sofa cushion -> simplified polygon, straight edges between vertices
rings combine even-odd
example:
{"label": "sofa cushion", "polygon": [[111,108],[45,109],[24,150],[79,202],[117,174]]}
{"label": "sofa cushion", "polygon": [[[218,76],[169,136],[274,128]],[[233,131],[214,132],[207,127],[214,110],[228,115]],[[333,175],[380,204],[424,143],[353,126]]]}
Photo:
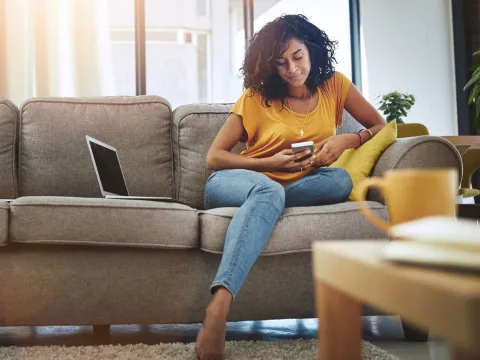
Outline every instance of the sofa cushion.
{"label": "sofa cushion", "polygon": [[198,247],[198,219],[196,210],[184,205],[173,203],[148,201],[58,197],[21,197],[11,203],[10,233],[11,241],[17,243],[27,243],[124,246],[161,248],[162,249],[185,249]]}
{"label": "sofa cushion", "polygon": [[171,109],[169,103],[161,97],[153,96],[133,97],[79,98],[38,98],[27,101],[21,108],[20,114],[19,153],[19,196],[51,195],[56,196],[101,197],[100,190],[87,146],[85,135],[89,135],[112,146],[117,149],[130,195],[143,196],[173,196],[173,167],[170,136],[171,128]]}
{"label": "sofa cushion", "polygon": [[[284,212],[274,229],[271,237],[264,250],[262,255],[275,255],[311,251],[311,241],[322,240],[375,239],[386,239],[386,234],[367,221],[360,212],[357,204],[352,202],[322,206],[286,208]],[[200,248],[205,251],[213,253],[222,253],[227,229],[233,216],[239,208],[217,208],[199,212],[200,226]],[[386,207],[376,202],[366,202],[374,213],[384,219],[388,218]]]}
{"label": "sofa cushion", "polygon": [[352,115],[345,110],[343,111],[342,120],[342,124],[337,128],[336,133],[339,134],[357,132],[364,128]]}
{"label": "sofa cushion", "polygon": [[[178,107],[173,113],[172,138],[175,175],[175,197],[195,208],[200,209],[204,208],[203,200],[204,188],[207,178],[213,172],[206,169],[206,155],[210,146],[218,132],[225,122],[233,105],[231,104],[198,104],[194,105],[186,105]],[[231,150],[236,153],[240,153],[245,148],[244,144],[239,143]]]}
{"label": "sofa cushion", "polygon": [[8,239],[8,235],[9,215],[9,211],[10,207],[8,203],[4,201],[0,201],[0,246],[4,246],[7,245]]}
{"label": "sofa cushion", "polygon": [[[203,209],[204,188],[207,178],[213,172],[206,169],[206,155],[216,135],[227,119],[233,104],[197,104],[193,105],[184,105],[177,108],[173,113],[172,137],[175,179],[175,196],[182,201],[197,209]],[[363,127],[344,110],[342,124],[338,129],[338,133],[356,131]],[[235,153],[239,153],[246,148],[243,143],[238,143],[231,151]]]}
{"label": "sofa cushion", "polygon": [[17,161],[15,148],[16,144],[18,119],[18,110],[16,106],[8,100],[0,97],[0,199],[13,199],[17,197],[17,180],[16,163]]}

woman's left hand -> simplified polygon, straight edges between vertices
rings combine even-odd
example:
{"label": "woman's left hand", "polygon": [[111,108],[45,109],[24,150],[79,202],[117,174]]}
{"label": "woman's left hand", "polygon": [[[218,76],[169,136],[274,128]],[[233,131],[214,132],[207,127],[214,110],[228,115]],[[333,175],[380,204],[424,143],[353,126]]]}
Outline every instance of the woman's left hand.
{"label": "woman's left hand", "polygon": [[342,134],[340,135],[332,136],[326,139],[321,142],[315,147],[314,154],[311,156],[312,166],[320,167],[325,166],[329,166],[339,158],[348,147],[348,143],[347,134]]}

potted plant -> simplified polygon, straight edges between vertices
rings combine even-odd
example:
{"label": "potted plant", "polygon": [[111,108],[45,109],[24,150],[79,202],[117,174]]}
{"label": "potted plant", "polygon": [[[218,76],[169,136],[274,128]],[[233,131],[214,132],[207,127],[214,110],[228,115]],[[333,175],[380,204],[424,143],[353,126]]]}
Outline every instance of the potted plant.
{"label": "potted plant", "polygon": [[[469,99],[468,104],[474,107],[473,112],[473,126],[476,133],[480,135],[480,49],[473,54],[474,63],[471,69],[472,75],[470,79],[465,86],[464,91],[470,90]],[[480,188],[480,170],[477,170],[472,177],[472,186],[475,188]],[[480,205],[480,196],[475,196],[475,203]]]}
{"label": "potted plant", "polygon": [[406,117],[408,112],[414,104],[416,100],[414,96],[407,93],[401,93],[397,91],[394,91],[383,96],[379,103],[380,107],[379,110],[382,111],[386,118],[386,121],[389,122],[396,120],[397,124],[404,124],[403,117]]}
{"label": "potted plant", "polygon": [[472,67],[472,75],[470,79],[464,87],[464,91],[470,90],[468,105],[474,105],[474,113],[473,122],[474,128],[476,128],[478,133],[480,129],[480,50],[473,54],[474,60],[477,55],[477,60]]}

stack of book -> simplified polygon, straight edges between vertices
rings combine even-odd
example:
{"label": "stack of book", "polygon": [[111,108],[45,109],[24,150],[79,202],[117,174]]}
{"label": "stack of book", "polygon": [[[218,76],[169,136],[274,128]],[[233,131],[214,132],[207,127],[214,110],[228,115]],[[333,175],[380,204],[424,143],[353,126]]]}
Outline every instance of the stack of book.
{"label": "stack of book", "polygon": [[447,217],[427,217],[421,219],[392,226],[389,233],[393,240],[386,246],[383,254],[385,259],[390,261],[438,267],[445,267],[453,269],[480,271],[480,225],[477,221]]}

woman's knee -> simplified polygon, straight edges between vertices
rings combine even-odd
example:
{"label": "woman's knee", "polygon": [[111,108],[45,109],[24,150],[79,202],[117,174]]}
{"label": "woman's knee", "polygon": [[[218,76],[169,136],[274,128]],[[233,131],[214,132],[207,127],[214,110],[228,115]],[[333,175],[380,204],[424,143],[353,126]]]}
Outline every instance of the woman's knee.
{"label": "woman's knee", "polygon": [[257,193],[261,195],[270,200],[272,200],[282,208],[284,208],[285,204],[285,190],[283,186],[277,182],[270,179],[267,180],[270,180],[266,182],[259,188]]}
{"label": "woman's knee", "polygon": [[267,177],[266,175],[255,171],[243,169],[229,169],[218,171],[208,179],[205,191],[205,208],[232,206],[237,207],[241,206],[250,196],[254,195],[275,198],[274,203],[283,207],[285,200],[285,194],[283,186]]}
{"label": "woman's knee", "polygon": [[258,181],[251,189],[247,196],[246,200],[250,199],[255,202],[269,203],[277,209],[281,214],[285,207],[285,191],[284,187],[277,182],[265,176],[265,179],[262,179],[262,181]]}
{"label": "woman's knee", "polygon": [[339,201],[343,201],[347,200],[351,193],[353,188],[353,183],[351,178],[349,174],[346,170],[339,168],[332,168],[332,174],[331,174],[333,182],[334,189],[332,189],[339,199]]}

